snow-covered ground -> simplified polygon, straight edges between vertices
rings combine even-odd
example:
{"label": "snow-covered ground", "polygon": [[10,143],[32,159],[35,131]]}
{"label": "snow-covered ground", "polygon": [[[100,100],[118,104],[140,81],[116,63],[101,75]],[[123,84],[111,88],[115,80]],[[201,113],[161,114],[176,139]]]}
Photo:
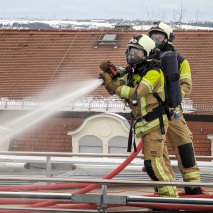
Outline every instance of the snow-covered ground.
{"label": "snow-covered ground", "polygon": [[[12,19],[0,19],[0,28],[9,29],[15,29],[19,28],[26,29],[30,27],[27,25],[34,24],[44,24],[48,25],[53,28],[60,29],[92,29],[105,28],[109,28],[113,29],[117,24],[127,25],[131,25],[132,29],[139,30],[148,30],[150,27],[150,25],[143,25],[133,21],[127,21],[120,23],[120,21],[104,20],[44,20],[32,19],[34,20],[20,19],[16,20]],[[213,27],[207,27],[188,25],[180,25],[182,26],[171,24],[174,29],[180,28],[186,30],[191,29],[198,30],[196,29],[205,30],[213,30]]]}

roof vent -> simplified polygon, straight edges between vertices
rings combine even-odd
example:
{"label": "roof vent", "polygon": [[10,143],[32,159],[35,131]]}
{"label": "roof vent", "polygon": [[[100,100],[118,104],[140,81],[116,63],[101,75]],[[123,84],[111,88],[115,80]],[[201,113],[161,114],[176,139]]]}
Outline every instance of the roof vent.
{"label": "roof vent", "polygon": [[122,29],[123,30],[124,29],[126,30],[131,29],[129,30],[133,29],[133,26],[132,25],[124,24],[117,24],[113,27],[116,29]]}
{"label": "roof vent", "polygon": [[116,41],[117,43],[116,37],[117,39],[117,35],[115,34],[105,34],[102,39],[98,40],[96,40],[96,46],[95,44],[94,48],[98,48],[100,44],[101,45],[113,45],[114,48],[117,48]]}

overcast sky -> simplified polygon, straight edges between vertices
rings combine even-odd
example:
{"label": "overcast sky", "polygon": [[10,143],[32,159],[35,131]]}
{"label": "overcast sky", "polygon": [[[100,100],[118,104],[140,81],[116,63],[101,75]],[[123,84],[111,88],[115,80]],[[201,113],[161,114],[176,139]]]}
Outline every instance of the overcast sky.
{"label": "overcast sky", "polygon": [[50,19],[106,19],[121,18],[125,20],[134,20],[138,19],[143,20],[148,20],[177,21],[181,11],[183,11],[183,21],[213,21],[213,0],[0,0],[0,18],[27,18]]}

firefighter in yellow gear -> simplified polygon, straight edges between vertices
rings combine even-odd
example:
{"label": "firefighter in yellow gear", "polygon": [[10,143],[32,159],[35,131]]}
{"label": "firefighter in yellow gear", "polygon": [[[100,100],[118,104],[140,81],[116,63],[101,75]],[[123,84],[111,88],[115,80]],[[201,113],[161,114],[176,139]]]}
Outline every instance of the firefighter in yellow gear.
{"label": "firefighter in yellow gear", "polygon": [[[169,122],[169,128],[168,126],[167,136],[172,147],[173,148],[178,161],[178,166],[183,178],[184,182],[200,182],[200,171],[196,161],[192,138],[193,139],[192,133],[188,127],[182,113],[181,105],[174,109],[174,114]],[[157,48],[159,48],[161,52],[172,51],[176,51],[173,46],[172,42],[175,37],[172,28],[166,24],[162,22],[154,22],[152,27],[149,29],[148,33],[149,37],[153,39],[156,44]],[[180,77],[181,91],[183,99],[188,96],[192,88],[192,84],[190,66],[187,60],[178,53],[178,65]],[[202,188],[198,187],[185,187],[185,192],[187,195],[198,194],[203,194]],[[174,178],[174,172],[172,172],[172,167],[169,159],[165,153],[164,159]],[[164,153],[168,152],[166,145],[164,148]]]}
{"label": "firefighter in yellow gear", "polygon": [[[136,136],[141,138],[144,144],[144,163],[148,176],[154,181],[163,181],[168,182],[175,181],[170,171],[167,167],[163,157],[164,146],[166,138],[166,134],[168,126],[168,119],[163,108],[156,98],[156,94],[163,99],[165,98],[164,87],[164,76],[160,68],[160,64],[153,60],[152,59],[152,55],[154,55],[155,43],[149,36],[142,34],[140,35],[136,35],[129,41],[126,56],[128,65],[125,69],[125,73],[124,77],[112,79],[109,73],[111,68],[116,69],[116,68],[111,62],[107,61],[101,62],[100,67],[104,72],[100,74],[104,81],[105,88],[111,95],[116,94],[128,104],[132,111],[134,131]],[[178,197],[176,186],[159,186],[157,192],[160,196],[173,197]]]}

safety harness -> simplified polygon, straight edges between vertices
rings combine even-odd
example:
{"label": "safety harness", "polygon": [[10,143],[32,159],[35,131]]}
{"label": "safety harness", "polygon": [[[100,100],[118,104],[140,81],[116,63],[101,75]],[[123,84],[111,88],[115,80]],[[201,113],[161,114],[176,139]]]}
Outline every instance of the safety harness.
{"label": "safety harness", "polygon": [[[163,134],[165,134],[164,124],[163,119],[163,115],[166,114],[168,116],[169,120],[172,114],[169,109],[169,108],[166,104],[156,92],[152,92],[153,96],[157,99],[159,105],[150,112],[148,113],[144,116],[138,118],[134,116],[132,112],[131,113],[131,119],[132,117],[131,125],[129,133],[128,143],[127,152],[131,152],[132,144],[132,140],[133,142],[134,151],[136,152],[135,131],[135,127],[137,123],[142,121],[143,120],[149,122],[157,118],[159,118],[160,127],[162,135]],[[152,60],[154,61],[150,64],[147,64],[140,73],[141,79],[140,77],[140,81],[137,84],[135,91],[133,95],[132,103],[135,107],[138,103],[137,98],[137,90],[142,79],[146,74],[148,71],[154,68],[159,72],[161,67],[160,63],[155,60]],[[132,87],[133,83],[131,82],[130,82]],[[133,133],[134,135],[134,141],[133,138]],[[131,79],[133,79],[132,77],[131,75]]]}

